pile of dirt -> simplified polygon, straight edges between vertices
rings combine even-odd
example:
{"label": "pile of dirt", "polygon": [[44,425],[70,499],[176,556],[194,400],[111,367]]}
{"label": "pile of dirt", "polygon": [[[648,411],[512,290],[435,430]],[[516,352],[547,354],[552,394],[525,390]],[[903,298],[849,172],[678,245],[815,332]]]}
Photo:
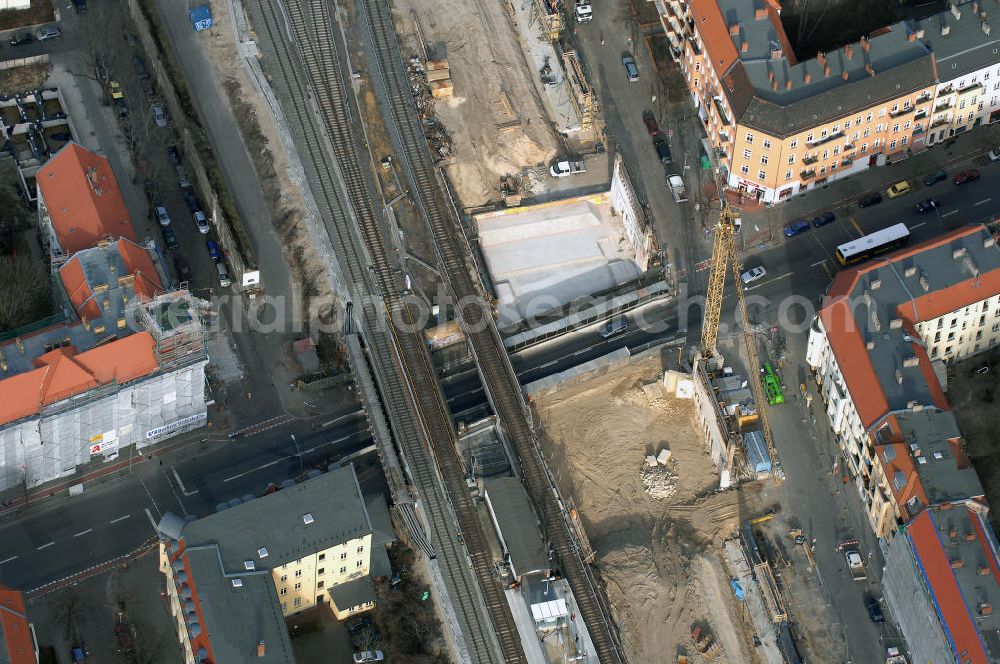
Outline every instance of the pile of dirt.
{"label": "pile of dirt", "polygon": [[[668,661],[680,651],[693,652],[692,625],[704,625],[725,653],[719,661],[752,662],[752,649],[742,627],[722,566],[712,547],[737,529],[741,513],[736,491],[717,492],[718,477],[696,428],[692,402],[670,398],[653,383],[663,376],[659,361],[655,359],[579,384],[534,402],[543,425],[541,446],[562,491],[575,502],[596,555],[595,564],[604,583],[630,659],[634,661]],[[646,465],[646,455],[657,455],[662,448],[671,450],[668,464]]]}
{"label": "pile of dirt", "polygon": [[500,176],[518,174],[524,168],[546,163],[556,155],[559,143],[533,83],[514,28],[502,2],[455,3],[444,0],[399,0],[395,5],[397,27],[405,56],[447,58],[454,89],[454,97],[436,100],[433,111],[452,141],[452,154],[443,164],[463,206],[472,207],[499,199]]}

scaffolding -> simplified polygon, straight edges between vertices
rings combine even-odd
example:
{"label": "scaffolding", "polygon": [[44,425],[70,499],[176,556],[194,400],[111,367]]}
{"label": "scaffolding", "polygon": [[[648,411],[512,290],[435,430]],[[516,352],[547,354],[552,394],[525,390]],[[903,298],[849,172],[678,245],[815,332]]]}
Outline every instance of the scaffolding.
{"label": "scaffolding", "polygon": [[205,357],[205,337],[202,319],[207,303],[194,297],[187,290],[179,290],[161,294],[149,300],[136,303],[134,319],[147,331],[151,334],[155,342],[155,351],[158,363],[162,368],[169,369],[191,360],[197,360]]}
{"label": "scaffolding", "polygon": [[565,50],[562,56],[564,70],[570,85],[571,97],[574,109],[580,120],[582,132],[593,129],[597,123],[597,106],[595,96],[585,77],[581,63],[575,50]]}
{"label": "scaffolding", "polygon": [[558,0],[535,0],[535,9],[540,19],[543,32],[547,39],[554,43],[558,41],[563,27],[561,14]]}

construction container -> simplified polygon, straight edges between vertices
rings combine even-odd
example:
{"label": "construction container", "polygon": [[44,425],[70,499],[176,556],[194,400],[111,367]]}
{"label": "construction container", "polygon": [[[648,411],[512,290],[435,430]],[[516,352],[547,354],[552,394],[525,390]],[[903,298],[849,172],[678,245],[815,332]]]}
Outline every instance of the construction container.
{"label": "construction container", "polygon": [[433,82],[443,80],[450,80],[450,70],[446,69],[432,70],[428,69],[426,72],[427,78],[429,82]]}
{"label": "construction container", "polygon": [[453,85],[451,79],[443,81],[436,81],[431,83],[431,93],[434,98],[445,98],[453,96]]}
{"label": "construction container", "polygon": [[427,60],[425,66],[427,72],[429,73],[432,71],[449,71],[449,64],[446,58],[439,60]]}

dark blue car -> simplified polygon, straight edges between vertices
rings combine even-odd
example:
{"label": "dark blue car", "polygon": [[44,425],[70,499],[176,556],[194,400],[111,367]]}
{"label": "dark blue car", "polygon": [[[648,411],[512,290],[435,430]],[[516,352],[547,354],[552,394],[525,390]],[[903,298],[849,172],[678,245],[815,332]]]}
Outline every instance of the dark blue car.
{"label": "dark blue car", "polygon": [[827,212],[820,216],[813,218],[812,223],[813,226],[818,228],[819,227],[824,226],[835,221],[835,215],[831,212]]}
{"label": "dark blue car", "polygon": [[787,224],[784,228],[784,234],[789,238],[802,233],[810,229],[810,222],[804,219],[800,219]]}

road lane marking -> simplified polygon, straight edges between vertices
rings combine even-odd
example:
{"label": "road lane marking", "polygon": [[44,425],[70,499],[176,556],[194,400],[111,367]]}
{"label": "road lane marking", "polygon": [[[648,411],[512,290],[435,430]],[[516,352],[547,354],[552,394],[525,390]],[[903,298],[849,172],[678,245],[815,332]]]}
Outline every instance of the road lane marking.
{"label": "road lane marking", "polygon": [[[230,482],[262,469],[275,465],[289,458],[295,458],[315,451],[323,447],[333,445],[353,438],[357,434],[349,434],[305,450],[302,450],[300,454],[292,454],[287,457],[280,458],[266,463],[230,477],[223,479],[224,483]],[[449,402],[454,399],[460,397],[453,397]]]}
{"label": "road lane marking", "polygon": [[749,288],[745,288],[745,292],[749,292],[758,288],[778,281],[785,278],[792,276],[794,272],[790,272],[761,283]]}
{"label": "road lane marking", "polygon": [[865,234],[860,227],[853,216],[847,218],[856,231],[857,231],[860,236],[864,236]]}
{"label": "road lane marking", "polygon": [[959,211],[957,210],[953,210],[946,213],[942,213],[940,216],[943,218],[957,213]]}
{"label": "road lane marking", "polygon": [[323,423],[320,425],[324,428],[328,427],[336,423],[349,417],[355,416],[355,413],[349,413]]}
{"label": "road lane marking", "polygon": [[[223,482],[226,483],[240,478],[247,474],[247,472],[246,472],[223,479]],[[247,471],[250,472],[252,471]]]}
{"label": "road lane marking", "polygon": [[36,548],[39,551],[51,546],[54,545],[54,541],[50,541],[49,543],[43,545]]}
{"label": "road lane marking", "polygon": [[130,518],[130,515],[127,514],[125,515],[112,520],[108,523],[113,524],[114,524]]}
{"label": "road lane marking", "polygon": [[990,199],[992,198],[988,198],[981,200],[973,204],[974,206],[978,206],[982,204],[984,204],[992,200]]}
{"label": "road lane marking", "polygon": [[[257,470],[269,467],[275,465],[283,459],[276,459],[272,461],[259,466],[254,470]],[[316,448],[311,448],[308,452],[313,450]]]}
{"label": "road lane marking", "polygon": [[0,565],[11,562],[17,559],[19,557],[16,555],[8,558],[4,560],[0,561]]}
{"label": "road lane marking", "polygon": [[827,259],[824,259],[810,265],[810,267],[816,267],[825,264]]}
{"label": "road lane marking", "polygon": [[172,473],[179,487],[186,496],[187,491],[185,486],[176,470],[177,469],[172,469]]}
{"label": "road lane marking", "polygon": [[909,230],[915,230],[915,229],[920,227],[926,225],[927,222],[922,222],[920,223],[919,223],[909,227]]}
{"label": "road lane marking", "polygon": [[157,530],[157,524],[152,515],[148,507],[143,509],[155,531]]}
{"label": "road lane marking", "polygon": [[91,533],[93,529],[89,528],[85,530],[74,534],[74,537],[78,537]]}

